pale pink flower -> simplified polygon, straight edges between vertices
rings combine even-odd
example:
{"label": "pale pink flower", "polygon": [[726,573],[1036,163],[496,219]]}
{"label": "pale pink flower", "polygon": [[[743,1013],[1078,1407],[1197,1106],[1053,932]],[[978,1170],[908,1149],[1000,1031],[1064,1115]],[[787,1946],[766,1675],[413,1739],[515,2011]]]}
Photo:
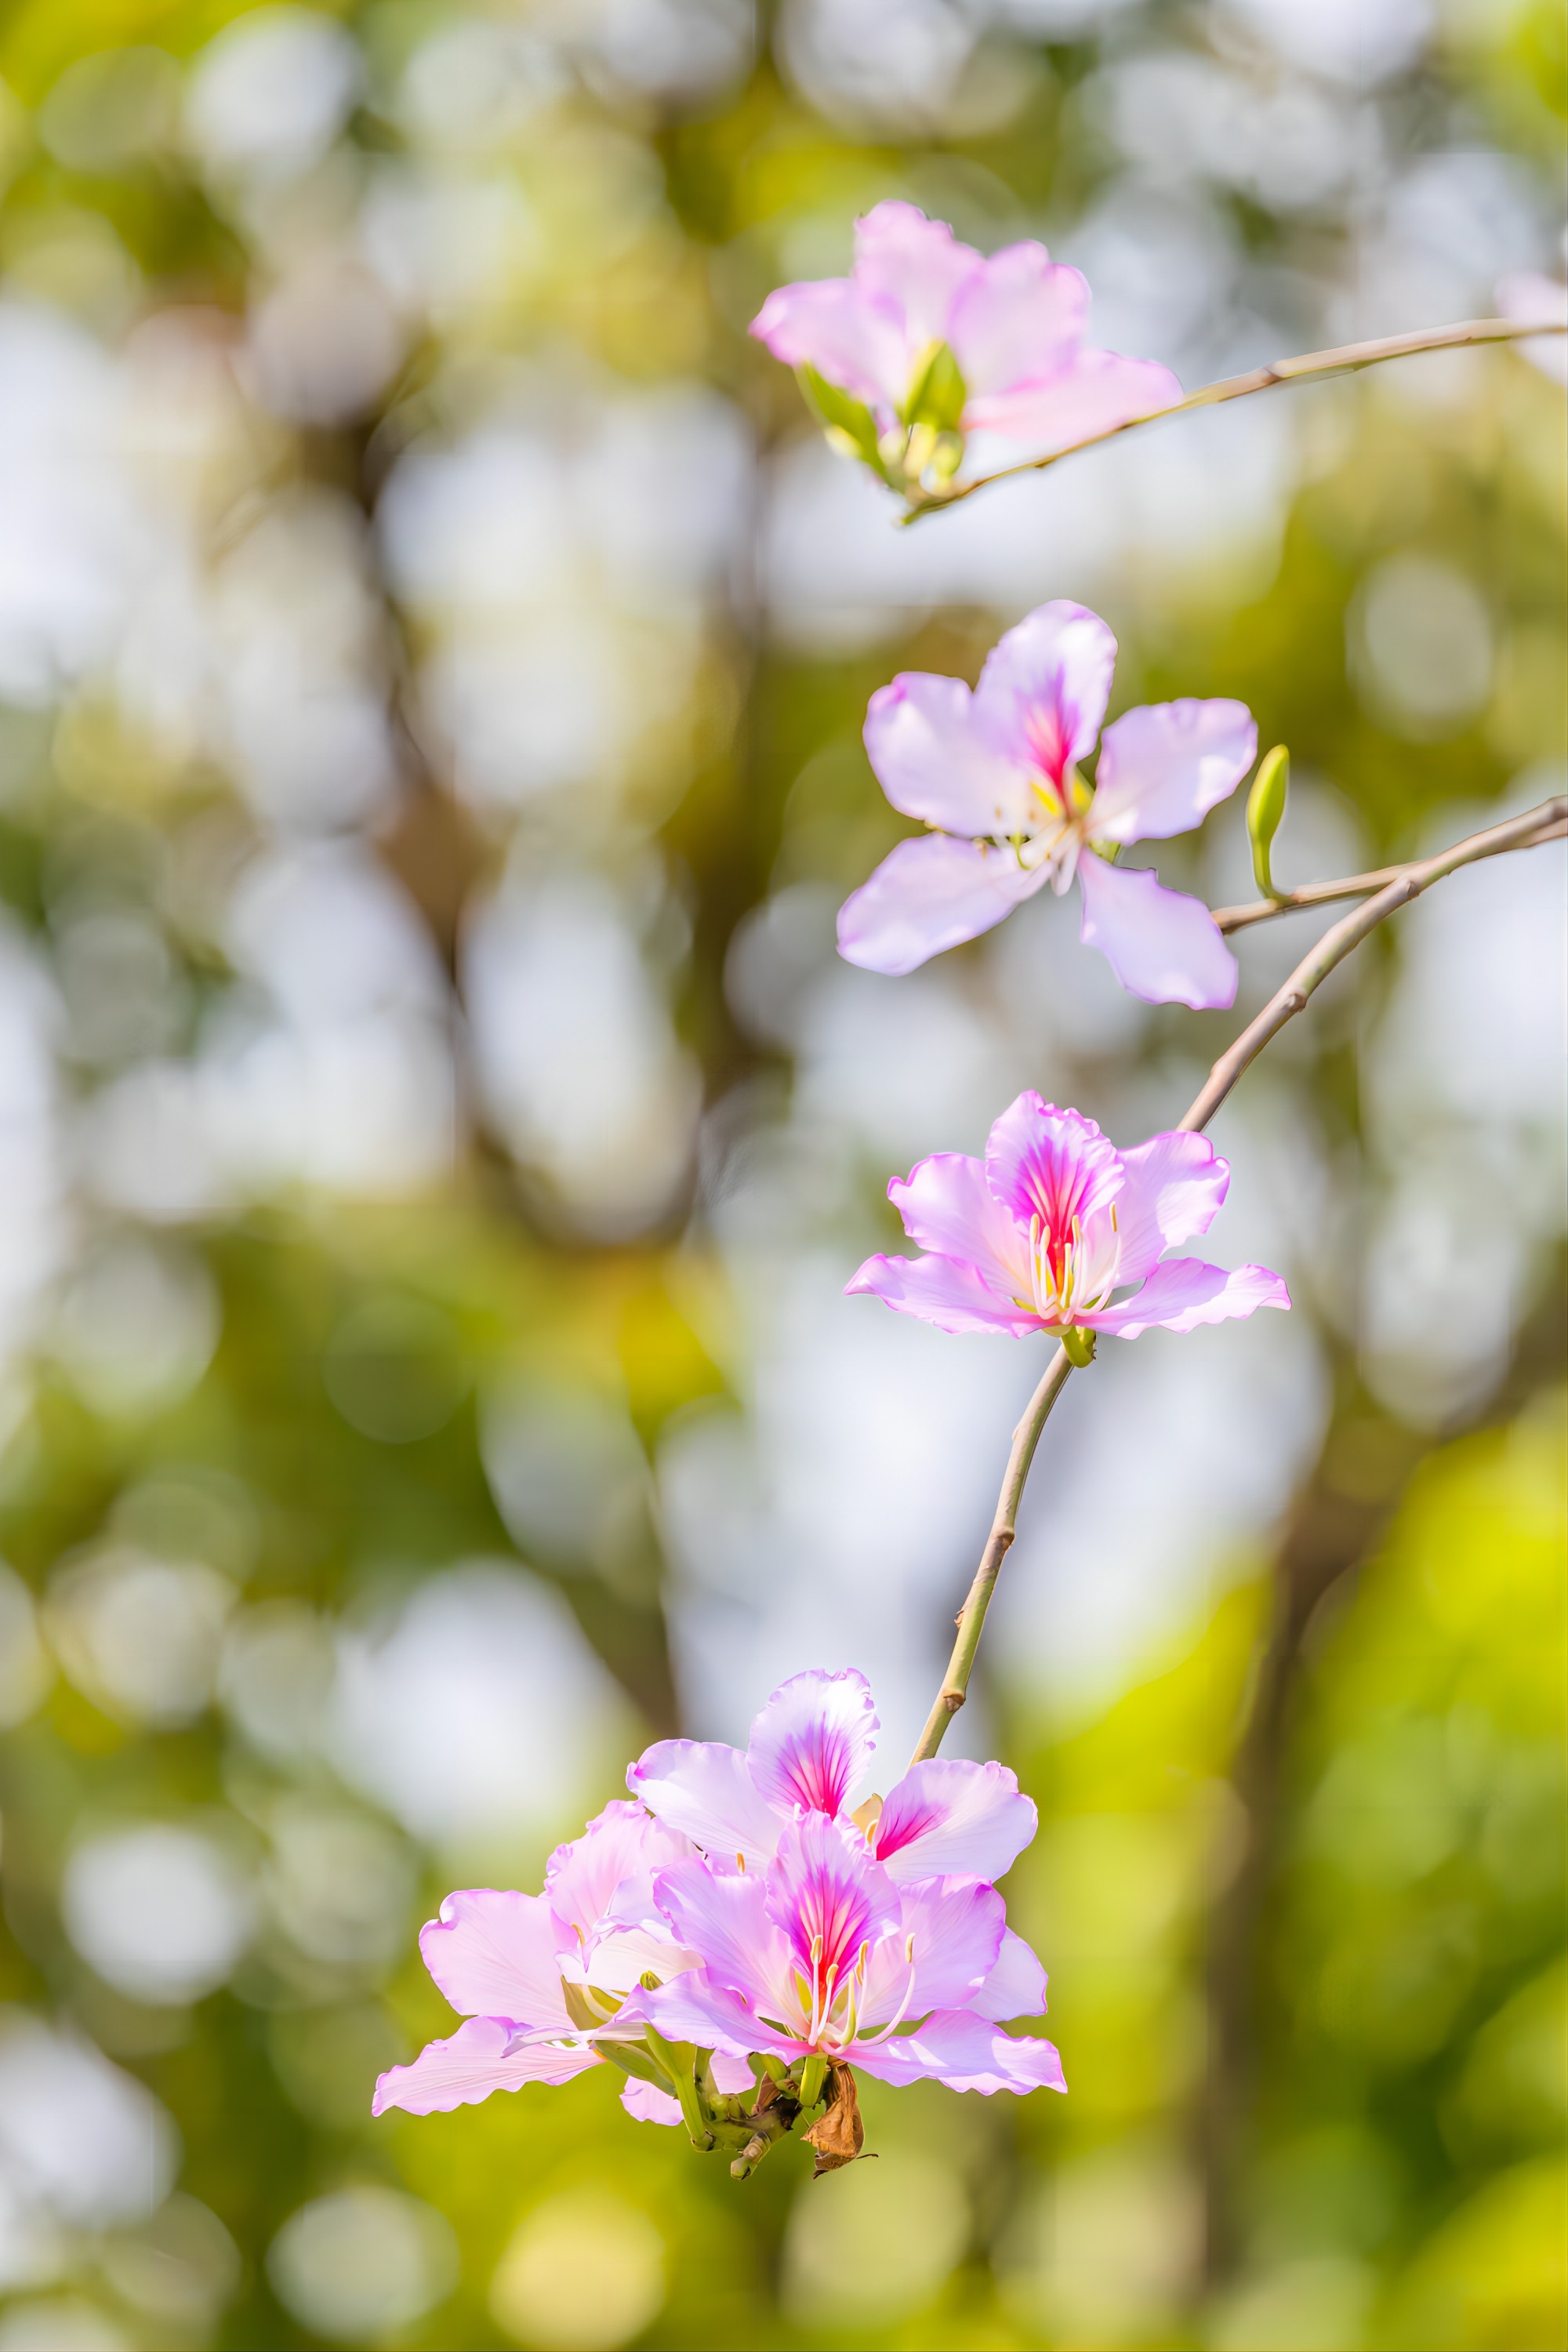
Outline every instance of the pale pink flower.
{"label": "pale pink flower", "polygon": [[909,1235],[927,1254],[912,1259],[879,1255],[866,1261],[847,1286],[952,1333],[1113,1333],[1131,1339],[1157,1325],[1178,1331],[1291,1303],[1280,1276],[1253,1264],[1230,1272],[1191,1258],[1163,1259],[1164,1250],[1205,1232],[1226,1195],[1230,1170],[1202,1136],[1173,1130],[1120,1153],[1093,1121],[1026,1091],[994,1124],[984,1160],[955,1154],[935,1154],[888,1187]]}
{"label": "pale pink flower", "polygon": [[[1050,261],[1043,245],[1021,242],[986,258],[908,203],[888,200],[856,223],[854,268],[849,278],[790,284],[770,294],[751,330],[784,364],[810,370],[855,404],[868,424],[863,436],[850,422],[849,439],[879,472],[919,479],[934,454],[934,434],[994,430],[1045,456],[1125,421],[1167,408],[1182,397],[1178,380],[1163,365],[1084,346],[1089,289],[1079,271]],[[926,443],[910,444],[910,428],[930,427]],[[963,449],[948,446],[944,471],[951,474]],[[933,374],[933,359],[952,355]]]}
{"label": "pale pink flower", "polygon": [[[1121,847],[1191,830],[1240,783],[1256,756],[1257,728],[1245,704],[1227,698],[1183,700],[1130,709],[1100,734],[1116,659],[1116,640],[1103,620],[1078,604],[1053,601],[1033,611],[992,649],[974,691],[956,677],[903,673],[872,696],[863,735],[870,762],[891,805],[932,829],[898,845],[839,911],[838,947],[847,961],[885,974],[900,974],[991,928],[1047,883],[1060,895],[1077,879],[1082,898],[1081,940],[1104,952],[1121,983],[1145,1000],[1215,1008],[1234,1003],[1238,969],[1205,905],[1162,886],[1152,873],[1111,863]],[[1100,739],[1093,786],[1079,771]]]}
{"label": "pale pink flower", "polygon": [[775,1853],[785,1828],[807,1813],[820,1813],[857,1831],[877,1861],[899,1883],[956,1874],[990,1881],[1001,1877],[1037,1832],[1037,1811],[1006,1767],[955,1759],[931,1759],[912,1765],[887,1795],[848,1814],[848,1801],[869,1769],[878,1721],[866,1677],[851,1669],[833,1674],[816,1669],[795,1675],[775,1691],[754,1720],[745,1752],[721,1744],[669,1739],[652,1746],[627,1772],[627,1786],[668,1829],[685,1834],[721,1872],[763,1868]]}

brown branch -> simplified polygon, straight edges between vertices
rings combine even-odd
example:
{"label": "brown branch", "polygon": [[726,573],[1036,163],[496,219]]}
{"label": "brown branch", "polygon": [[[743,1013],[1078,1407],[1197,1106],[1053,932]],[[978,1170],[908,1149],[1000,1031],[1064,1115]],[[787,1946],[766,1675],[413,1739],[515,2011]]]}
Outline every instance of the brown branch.
{"label": "brown branch", "polygon": [[[1412,870],[1410,862],[1337,880],[1309,885],[1255,902],[1213,910],[1213,919],[1222,933],[1228,934],[1286,913],[1376,892]],[[1559,816],[1543,818],[1540,832],[1521,842],[1496,842],[1476,853],[1478,856],[1492,856],[1507,849],[1531,847],[1568,836],[1568,820]],[[1554,803],[1543,804],[1549,811]]]}
{"label": "brown branch", "polygon": [[1167,407],[1148,412],[1088,436],[1060,450],[1019,462],[953,488],[921,492],[900,520],[906,525],[952,505],[997,482],[1044,470],[1063,459],[1139,426],[1243,397],[1283,384],[1352,373],[1390,360],[1437,350],[1463,348],[1522,340],[1567,331],[1562,325],[1531,324],[1494,318],[1466,321],[1407,334],[1379,338],[1279,361],[1200,388]]}

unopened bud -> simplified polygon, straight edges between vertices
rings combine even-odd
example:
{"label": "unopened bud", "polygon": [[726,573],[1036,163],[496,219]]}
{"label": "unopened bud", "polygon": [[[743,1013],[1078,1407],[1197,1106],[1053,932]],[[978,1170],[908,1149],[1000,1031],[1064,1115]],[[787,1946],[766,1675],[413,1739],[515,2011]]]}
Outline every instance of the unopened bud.
{"label": "unopened bud", "polygon": [[1256,881],[1261,895],[1269,898],[1277,896],[1270,867],[1270,849],[1285,812],[1289,780],[1289,756],[1287,747],[1279,744],[1269,751],[1260,763],[1247,803],[1247,817]]}

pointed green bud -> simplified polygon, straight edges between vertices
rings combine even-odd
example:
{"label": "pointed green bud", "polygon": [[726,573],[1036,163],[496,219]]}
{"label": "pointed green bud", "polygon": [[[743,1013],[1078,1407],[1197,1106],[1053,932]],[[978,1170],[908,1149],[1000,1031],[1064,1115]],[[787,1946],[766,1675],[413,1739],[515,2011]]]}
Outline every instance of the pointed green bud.
{"label": "pointed green bud", "polygon": [[1289,755],[1287,747],[1279,744],[1268,752],[1259,766],[1247,799],[1247,814],[1255,877],[1260,893],[1268,898],[1279,895],[1271,877],[1270,849],[1285,812],[1289,779]]}
{"label": "pointed green bud", "polygon": [[929,425],[937,434],[959,431],[968,389],[951,347],[943,341],[932,346],[916,377],[902,413],[906,425]]}
{"label": "pointed green bud", "polygon": [[1097,1335],[1092,1329],[1072,1328],[1061,1332],[1061,1344],[1069,1362],[1076,1368],[1083,1369],[1094,1360]]}
{"label": "pointed green bud", "polygon": [[851,394],[830,383],[808,364],[795,371],[805,397],[822,424],[831,443],[843,453],[867,462],[883,479],[887,475],[878,443],[878,428],[870,409]]}

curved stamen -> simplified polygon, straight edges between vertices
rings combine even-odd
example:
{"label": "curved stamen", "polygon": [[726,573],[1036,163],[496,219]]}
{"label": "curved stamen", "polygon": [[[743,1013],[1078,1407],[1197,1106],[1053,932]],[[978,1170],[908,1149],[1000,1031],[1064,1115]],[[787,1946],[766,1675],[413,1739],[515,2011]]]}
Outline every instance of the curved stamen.
{"label": "curved stamen", "polygon": [[863,2046],[871,2047],[889,2039],[904,2020],[912,2000],[916,1979],[913,1950],[914,1937],[912,1932],[906,1937],[905,1958],[909,1973],[902,1997],[891,2020],[864,2039]]}

